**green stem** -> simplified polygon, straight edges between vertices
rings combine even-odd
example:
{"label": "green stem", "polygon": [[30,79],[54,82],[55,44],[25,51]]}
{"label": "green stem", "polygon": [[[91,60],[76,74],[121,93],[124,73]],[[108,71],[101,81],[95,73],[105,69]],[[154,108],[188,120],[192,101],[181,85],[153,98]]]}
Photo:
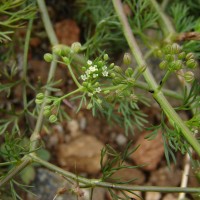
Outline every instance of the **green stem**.
{"label": "green stem", "polygon": [[69,70],[73,80],[79,89],[81,86],[81,85],[76,78],[76,76],[75,76],[70,64],[67,64],[67,66]]}
{"label": "green stem", "polygon": [[[187,127],[166,99],[162,92],[158,90],[158,86],[148,67],[147,68],[143,73],[143,75],[150,88],[150,90],[154,91],[154,95],[153,96],[155,99],[160,105],[162,109],[166,114],[170,120],[170,122],[173,122],[172,126],[176,125],[181,131],[183,135],[200,157],[200,146],[193,134]],[[123,7],[121,1],[119,0],[112,0],[115,9],[120,21],[121,22],[123,31],[132,53],[134,56],[138,65],[143,66],[141,65],[146,65],[145,59],[144,59],[135,39],[132,33],[132,31],[128,23],[128,21],[124,13]]]}
{"label": "green stem", "polygon": [[168,70],[162,79],[158,88],[158,90],[162,90],[161,89],[168,79],[171,74],[171,71]]}
{"label": "green stem", "polygon": [[149,0],[154,8],[159,17],[159,23],[162,31],[165,37],[168,37],[164,40],[167,42],[170,42],[171,41],[171,37],[175,32],[171,22],[167,16],[166,16],[162,10],[162,9],[158,4],[156,1],[157,0]]}
{"label": "green stem", "polygon": [[23,87],[23,100],[24,108],[26,111],[27,107],[27,93],[26,89],[27,85],[27,76],[28,56],[29,45],[31,33],[33,23],[33,19],[30,19],[29,22],[26,35],[24,49],[23,65],[23,84],[24,82]]}
{"label": "green stem", "polygon": [[81,85],[79,88],[69,93],[68,93],[65,95],[59,98],[60,102],[61,101],[66,98],[72,95],[81,91],[82,91],[83,87]]}
{"label": "green stem", "polygon": [[2,186],[10,180],[17,174],[22,170],[28,165],[31,163],[32,159],[29,157],[24,157],[26,158],[21,160],[23,161],[18,165],[12,168],[6,176],[6,177],[0,180],[0,187]]}
{"label": "green stem", "polygon": [[134,186],[122,184],[117,184],[105,182],[103,182],[99,179],[89,179],[78,176],[77,175],[70,172],[64,170],[48,162],[43,160],[36,156],[32,156],[33,161],[37,162],[49,169],[68,178],[76,181],[82,184],[92,188],[94,187],[98,187],[109,188],[119,190],[141,191],[146,192],[146,191],[151,192],[157,192],[166,193],[170,192],[175,193],[183,192],[188,193],[196,193],[200,192],[200,188],[191,188],[167,187],[147,186]]}

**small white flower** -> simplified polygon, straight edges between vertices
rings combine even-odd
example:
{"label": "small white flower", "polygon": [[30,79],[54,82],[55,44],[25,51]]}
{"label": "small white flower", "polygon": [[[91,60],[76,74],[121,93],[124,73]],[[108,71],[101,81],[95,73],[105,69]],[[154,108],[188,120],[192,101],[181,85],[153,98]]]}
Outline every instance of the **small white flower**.
{"label": "small white flower", "polygon": [[87,63],[88,65],[92,65],[92,61],[90,60],[88,60]]}
{"label": "small white flower", "polygon": [[87,75],[85,74],[83,75],[81,75],[81,79],[84,81],[87,80]]}
{"label": "small white flower", "polygon": [[92,66],[90,66],[89,69],[91,72],[99,71],[98,70],[96,65]]}
{"label": "small white flower", "polygon": [[108,67],[104,65],[102,68],[102,69],[104,72],[107,68]]}
{"label": "small white flower", "polygon": [[102,74],[105,78],[106,77],[108,76],[108,71],[103,71]]}
{"label": "small white flower", "polygon": [[95,91],[98,93],[102,92],[101,91],[101,88],[99,87],[97,87]]}
{"label": "small white flower", "polygon": [[99,77],[98,76],[98,74],[93,74],[93,78]]}
{"label": "small white flower", "polygon": [[85,74],[86,72],[86,75],[88,75],[92,72],[89,70],[90,69],[86,70]]}

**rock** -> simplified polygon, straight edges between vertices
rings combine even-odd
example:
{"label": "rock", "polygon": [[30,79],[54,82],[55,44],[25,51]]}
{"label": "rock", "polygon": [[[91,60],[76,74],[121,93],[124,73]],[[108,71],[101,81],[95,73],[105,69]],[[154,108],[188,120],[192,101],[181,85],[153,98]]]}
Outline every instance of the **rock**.
{"label": "rock", "polygon": [[177,196],[174,195],[176,194],[166,194],[163,198],[163,200],[177,200]]}
{"label": "rock", "polygon": [[177,169],[176,169],[174,165],[172,165],[170,170],[167,166],[159,169],[153,173],[151,175],[149,181],[152,184],[150,185],[165,186],[178,186],[181,180],[181,170]]}
{"label": "rock", "polygon": [[116,141],[119,146],[121,146],[125,145],[127,141],[127,136],[126,138],[124,134],[118,134],[116,138]]}
{"label": "rock", "polygon": [[80,30],[75,21],[74,20],[66,19],[56,23],[55,26],[55,31],[57,36],[60,43],[63,44],[70,46],[73,43],[79,41],[80,34]]}
{"label": "rock", "polygon": [[157,192],[146,192],[145,196],[145,200],[160,200],[161,198],[161,193]]}
{"label": "rock", "polygon": [[140,185],[144,183],[145,179],[145,177],[143,173],[140,169],[134,168],[132,169],[126,168],[122,169],[121,169],[117,171],[113,174],[111,178],[114,179],[119,179],[121,183],[122,182],[125,182],[129,181],[133,179],[137,179],[131,183],[134,184]]}
{"label": "rock", "polygon": [[81,133],[79,129],[79,124],[77,120],[72,120],[68,122],[67,126],[70,132],[71,137],[74,138],[75,138],[81,135]]}
{"label": "rock", "polygon": [[60,166],[66,169],[72,170],[74,172],[85,172],[91,174],[95,174],[99,172],[100,171],[100,167],[101,149],[104,147],[102,143],[94,137],[92,136],[86,135],[82,135],[71,142],[71,143],[67,144],[63,144],[59,145],[57,150],[58,156],[58,162]]}
{"label": "rock", "polygon": [[164,148],[162,140],[162,136],[159,132],[155,139],[151,140],[145,139],[146,136],[151,133],[148,131],[144,131],[139,137],[135,145],[135,146],[140,145],[138,149],[134,152],[133,153],[130,157],[137,165],[145,165],[142,169],[149,171],[155,170],[162,157],[164,153]]}

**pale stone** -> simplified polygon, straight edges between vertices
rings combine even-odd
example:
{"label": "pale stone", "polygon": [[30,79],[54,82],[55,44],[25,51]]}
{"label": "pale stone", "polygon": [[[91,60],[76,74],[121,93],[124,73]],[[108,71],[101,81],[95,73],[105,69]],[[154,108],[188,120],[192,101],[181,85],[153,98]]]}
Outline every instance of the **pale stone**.
{"label": "pale stone", "polygon": [[94,137],[92,136],[87,135],[83,135],[77,138],[69,144],[61,144],[58,148],[58,162],[61,167],[71,170],[74,172],[85,172],[90,174],[94,174],[99,172],[100,171],[100,167],[101,149],[104,147],[102,143]]}

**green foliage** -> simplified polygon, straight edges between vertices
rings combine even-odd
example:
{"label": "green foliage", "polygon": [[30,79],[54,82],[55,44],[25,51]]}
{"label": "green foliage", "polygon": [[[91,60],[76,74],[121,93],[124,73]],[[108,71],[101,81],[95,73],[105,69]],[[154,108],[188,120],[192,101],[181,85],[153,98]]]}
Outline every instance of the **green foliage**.
{"label": "green foliage", "polygon": [[0,26],[1,31],[0,32],[0,43],[10,41],[8,40],[11,40],[10,34],[11,36],[12,32],[13,34],[15,29],[23,27],[26,21],[29,19],[33,18],[35,11],[36,7],[35,9],[34,3],[29,4],[28,5],[26,0],[2,0],[0,4],[0,15],[1,19]]}
{"label": "green foliage", "polygon": [[146,38],[144,31],[150,28],[154,28],[158,19],[158,14],[155,12],[154,11],[151,5],[150,1],[146,0],[139,0],[141,1],[135,0],[127,0],[125,1],[131,10],[132,14],[129,18],[129,21],[132,28],[133,33],[140,36],[144,39]]}
{"label": "green foliage", "polygon": [[120,23],[118,21],[114,11],[113,6],[111,1],[103,0],[76,0],[74,5],[78,8],[75,16],[80,23],[81,27],[83,28],[84,34],[84,38],[86,42],[84,45],[84,48],[87,49],[87,56],[96,56],[101,53],[106,49],[109,54],[114,54],[119,52],[126,47],[124,37],[122,32]]}
{"label": "green foliage", "polygon": [[195,26],[197,22],[193,16],[189,16],[189,7],[186,5],[182,3],[176,3],[171,6],[171,11],[174,22],[176,29],[177,32],[184,32],[191,31]]}

